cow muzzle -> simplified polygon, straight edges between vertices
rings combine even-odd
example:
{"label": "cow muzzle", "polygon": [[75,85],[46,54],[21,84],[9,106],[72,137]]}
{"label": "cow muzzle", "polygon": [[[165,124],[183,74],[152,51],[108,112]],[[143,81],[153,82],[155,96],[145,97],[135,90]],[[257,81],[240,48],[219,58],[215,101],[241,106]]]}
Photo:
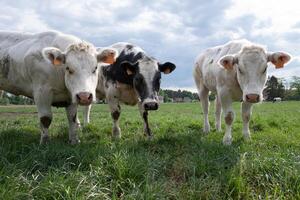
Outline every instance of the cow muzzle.
{"label": "cow muzzle", "polygon": [[77,94],[76,95],[77,102],[79,105],[83,105],[86,106],[91,104],[93,100],[93,96],[92,93],[86,92],[81,92]]}
{"label": "cow muzzle", "polygon": [[147,102],[143,104],[143,106],[146,111],[153,110],[157,110],[159,106],[157,102],[153,101],[154,102]]}
{"label": "cow muzzle", "polygon": [[257,94],[248,94],[244,97],[246,97],[246,101],[250,103],[258,103],[260,100],[260,96]]}

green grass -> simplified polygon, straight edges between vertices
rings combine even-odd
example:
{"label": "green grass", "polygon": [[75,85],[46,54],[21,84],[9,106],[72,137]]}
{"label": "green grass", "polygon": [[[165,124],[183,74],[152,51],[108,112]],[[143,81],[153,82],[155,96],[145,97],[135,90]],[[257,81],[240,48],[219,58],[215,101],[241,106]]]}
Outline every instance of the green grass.
{"label": "green grass", "polygon": [[[51,141],[49,145],[39,146],[39,126],[35,107],[0,107],[0,199],[143,199],[300,199],[300,102],[284,102],[280,103],[263,103],[254,107],[251,123],[252,141],[246,143],[242,138],[242,121],[239,113],[240,107],[239,103],[234,105],[237,115],[233,129],[233,146],[222,146],[223,133],[218,133],[213,129],[209,135],[202,134],[202,114],[199,103],[181,104],[163,104],[158,111],[150,113],[150,124],[155,135],[153,141],[148,141],[143,135],[143,125],[136,107],[123,106],[120,123],[122,131],[122,139],[118,141],[112,141],[110,134],[112,123],[107,105],[97,105],[93,107],[91,115],[91,124],[80,131],[81,144],[74,146],[68,144],[66,115],[64,109],[54,109],[54,118],[50,128]],[[214,124],[212,108],[209,121]]]}

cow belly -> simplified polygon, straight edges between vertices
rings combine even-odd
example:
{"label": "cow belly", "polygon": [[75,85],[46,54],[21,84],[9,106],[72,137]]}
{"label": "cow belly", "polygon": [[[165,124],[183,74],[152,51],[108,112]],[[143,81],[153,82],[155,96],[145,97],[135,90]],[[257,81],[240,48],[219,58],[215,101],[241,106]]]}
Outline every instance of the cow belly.
{"label": "cow belly", "polygon": [[133,90],[135,89],[128,89],[124,90],[125,89],[121,90],[120,89],[119,98],[120,102],[121,102],[128,105],[136,105],[138,102],[138,98],[135,91]]}
{"label": "cow belly", "polygon": [[0,79],[0,90],[3,90],[12,94],[17,95],[21,95],[26,96],[33,99],[32,92],[30,84],[26,84],[28,83],[18,86],[13,85],[15,84],[11,84],[9,80],[5,79],[1,79],[1,76]]}
{"label": "cow belly", "polygon": [[215,92],[216,90],[216,86],[217,84],[215,76],[211,73],[207,73],[206,75],[205,73],[204,80],[204,84],[208,90],[213,91]]}

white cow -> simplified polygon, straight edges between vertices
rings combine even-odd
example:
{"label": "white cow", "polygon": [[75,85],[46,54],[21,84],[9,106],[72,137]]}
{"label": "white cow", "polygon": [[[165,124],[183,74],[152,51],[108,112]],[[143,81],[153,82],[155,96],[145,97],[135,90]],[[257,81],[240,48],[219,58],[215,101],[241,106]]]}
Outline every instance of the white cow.
{"label": "white cow", "polygon": [[47,32],[35,34],[12,32],[0,32],[0,89],[7,91],[16,95],[23,95],[34,99],[37,107],[41,130],[41,138],[40,143],[44,143],[49,140],[48,131],[52,118],[51,105],[59,107],[61,106],[66,107],[66,110],[69,123],[69,138],[71,145],[80,142],[76,133],[77,127],[77,105],[90,105],[95,98],[95,91],[98,79],[98,71],[97,63],[101,61],[111,63],[117,52],[109,48],[103,48],[99,54],[93,45],[73,36],[57,32]]}
{"label": "white cow", "polygon": [[266,81],[268,62],[270,62],[274,64],[276,68],[282,68],[291,58],[287,53],[281,52],[271,53],[266,51],[264,47],[254,44],[246,40],[239,40],[237,41],[232,41],[224,45],[208,49],[198,56],[196,60],[194,72],[194,78],[202,105],[204,116],[204,132],[207,133],[210,131],[210,127],[208,117],[208,110],[209,104],[208,97],[209,91],[213,91],[217,93],[216,104],[216,110],[215,114],[216,120],[216,130],[221,132],[221,107],[224,113],[226,126],[226,131],[222,141],[226,145],[230,145],[232,141],[231,127],[234,120],[234,112],[232,108],[232,101],[242,101],[243,134],[245,139],[250,139],[249,122],[251,114],[251,108],[253,104],[262,101],[262,92]]}

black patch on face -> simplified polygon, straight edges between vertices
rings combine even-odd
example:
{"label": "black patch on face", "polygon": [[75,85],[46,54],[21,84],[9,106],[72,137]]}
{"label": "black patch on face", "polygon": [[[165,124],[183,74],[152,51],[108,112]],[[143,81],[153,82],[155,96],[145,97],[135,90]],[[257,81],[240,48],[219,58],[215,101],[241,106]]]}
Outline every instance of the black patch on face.
{"label": "black patch on face", "polygon": [[152,84],[153,84],[153,90],[157,92],[159,92],[160,88],[161,73],[161,71],[160,73],[159,71],[155,73]]}
{"label": "black patch on face", "polygon": [[49,128],[50,125],[52,120],[50,117],[46,116],[43,117],[42,118],[41,116],[40,121],[44,128]]}
{"label": "black patch on face", "polygon": [[118,120],[120,115],[120,112],[119,111],[115,111],[111,113],[111,115],[114,120]]}
{"label": "black patch on face", "polygon": [[134,80],[134,87],[138,93],[142,101],[147,98],[147,97],[149,93],[147,86],[147,84],[142,74],[139,73],[135,75]]}
{"label": "black patch on face", "polygon": [[134,46],[130,44],[127,44],[126,47],[128,50],[131,50]]}
{"label": "black patch on face", "polygon": [[[115,63],[107,66],[103,67],[103,74],[106,78],[108,80],[117,81],[121,83],[127,84],[133,86],[133,84],[134,74],[130,75],[127,74],[126,69],[123,68],[121,64],[125,61],[132,63],[136,63],[145,56],[143,52],[139,52],[137,53],[133,52],[127,53],[126,50],[123,50],[120,54]],[[135,70],[137,74],[139,72],[139,68],[138,65],[137,65]]]}
{"label": "black patch on face", "polygon": [[53,105],[51,106],[58,107],[67,107],[71,104],[68,102],[55,102],[51,104]]}
{"label": "black patch on face", "polygon": [[3,76],[4,78],[8,78],[9,71],[10,65],[10,57],[7,53],[7,55],[4,55],[0,60],[0,72]]}

